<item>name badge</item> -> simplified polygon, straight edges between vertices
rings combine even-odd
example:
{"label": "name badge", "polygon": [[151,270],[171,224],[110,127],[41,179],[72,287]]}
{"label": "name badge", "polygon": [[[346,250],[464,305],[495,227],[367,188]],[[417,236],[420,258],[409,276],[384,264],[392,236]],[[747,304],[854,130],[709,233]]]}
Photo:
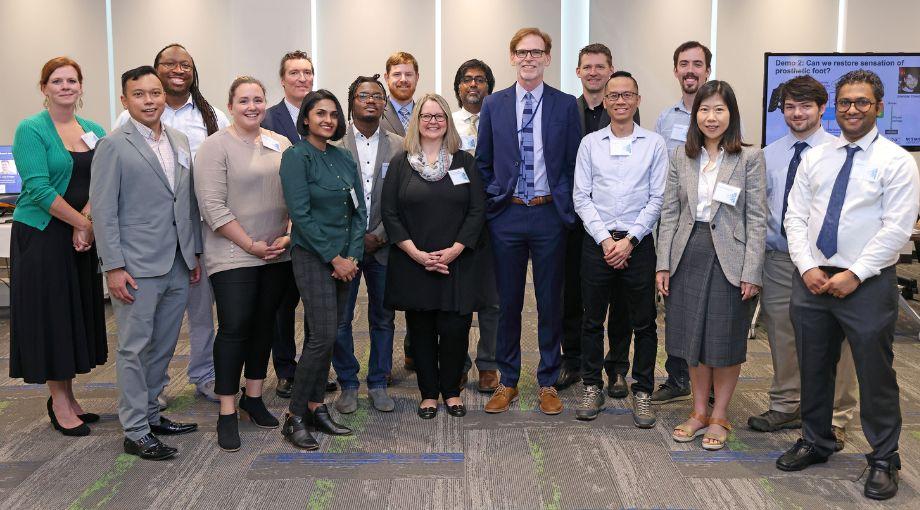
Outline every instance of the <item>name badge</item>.
{"label": "name badge", "polygon": [[449,170],[448,173],[454,185],[468,184],[470,181],[464,169],[460,168],[460,169]]}
{"label": "name badge", "polygon": [[261,141],[263,146],[267,148],[276,152],[281,152],[280,143],[276,140],[266,135],[261,135]]}
{"label": "name badge", "polygon": [[351,199],[352,199],[355,209],[358,209],[359,205],[358,198],[356,194],[355,188],[351,188],[349,191]]}
{"label": "name badge", "polygon": [[716,186],[713,196],[713,200],[733,206],[735,206],[740,194],[740,188],[720,182]]}
{"label": "name badge", "polygon": [[686,142],[689,125],[677,124],[672,127],[670,135],[670,139]]}
{"label": "name badge", "polygon": [[90,131],[83,134],[81,138],[91,150],[95,148],[97,143],[99,139],[95,133]]}
{"label": "name badge", "polygon": [[610,156],[631,156],[632,139],[620,139],[610,138]]}
{"label": "name badge", "polygon": [[178,150],[178,161],[181,166],[187,169],[190,169],[190,157],[189,153],[182,150]]}
{"label": "name badge", "polygon": [[381,178],[385,179],[388,171],[389,163],[382,163],[381,170]]}
{"label": "name badge", "polygon": [[473,150],[476,148],[477,138],[474,136],[471,135],[467,136],[461,136],[461,145],[460,150]]}

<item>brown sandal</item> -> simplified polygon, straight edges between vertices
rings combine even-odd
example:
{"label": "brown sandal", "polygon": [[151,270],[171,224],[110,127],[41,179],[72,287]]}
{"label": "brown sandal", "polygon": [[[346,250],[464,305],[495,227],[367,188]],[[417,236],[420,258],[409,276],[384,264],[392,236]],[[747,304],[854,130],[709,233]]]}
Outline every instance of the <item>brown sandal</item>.
{"label": "brown sandal", "polygon": [[[687,421],[675,427],[672,433],[672,439],[677,442],[682,443],[690,442],[707,432],[710,421],[710,417],[700,415],[693,412],[690,415]],[[703,426],[696,429],[694,429],[688,424],[690,420],[695,420],[703,424]],[[683,435],[678,435],[678,431],[683,433]]]}
{"label": "brown sandal", "polygon": [[[732,430],[732,426],[726,419],[718,418],[710,418],[709,423],[721,426],[728,432],[725,436],[721,437],[715,435],[708,432],[703,436],[702,446],[705,450],[714,451],[722,449],[725,445]],[[707,443],[707,439],[715,442]]]}

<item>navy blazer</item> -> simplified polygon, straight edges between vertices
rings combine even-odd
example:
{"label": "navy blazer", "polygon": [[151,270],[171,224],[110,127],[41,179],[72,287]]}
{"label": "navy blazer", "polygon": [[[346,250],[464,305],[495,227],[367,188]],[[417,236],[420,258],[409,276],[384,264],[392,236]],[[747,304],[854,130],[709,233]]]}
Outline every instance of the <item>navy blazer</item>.
{"label": "navy blazer", "polygon": [[[486,96],[480,115],[476,158],[487,196],[486,214],[489,220],[503,211],[514,194],[519,176],[521,156],[516,115],[516,98],[515,85]],[[547,178],[554,204],[565,225],[571,229],[576,225],[577,219],[573,206],[572,194],[576,156],[583,133],[576,98],[544,84],[541,112],[543,147]]]}
{"label": "navy blazer", "polygon": [[299,135],[285,103],[284,98],[279,103],[273,106],[268,109],[261,125],[264,128],[286,137],[291,143],[295,145],[301,140],[301,136]]}

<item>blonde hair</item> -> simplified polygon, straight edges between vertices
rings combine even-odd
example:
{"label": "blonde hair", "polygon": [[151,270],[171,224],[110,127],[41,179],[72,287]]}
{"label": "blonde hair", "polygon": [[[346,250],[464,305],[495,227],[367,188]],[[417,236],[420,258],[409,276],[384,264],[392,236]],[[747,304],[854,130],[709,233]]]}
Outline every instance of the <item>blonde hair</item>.
{"label": "blonde hair", "polygon": [[447,101],[441,96],[437,94],[429,93],[422,97],[415,106],[411,115],[410,121],[406,130],[406,135],[404,139],[404,148],[410,154],[415,154],[421,152],[420,135],[419,125],[422,108],[427,101],[434,101],[439,105],[446,117],[447,127],[443,142],[446,150],[449,154],[455,153],[461,146],[461,140],[454,123],[452,115]]}

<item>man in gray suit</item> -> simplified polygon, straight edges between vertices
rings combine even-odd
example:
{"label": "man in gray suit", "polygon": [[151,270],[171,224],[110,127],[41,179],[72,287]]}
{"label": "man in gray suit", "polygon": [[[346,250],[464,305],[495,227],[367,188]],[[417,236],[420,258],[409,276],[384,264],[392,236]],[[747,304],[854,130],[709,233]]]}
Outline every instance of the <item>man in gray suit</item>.
{"label": "man in gray suit", "polygon": [[384,412],[395,410],[395,403],[387,393],[388,377],[392,367],[392,349],[394,333],[394,312],[383,307],[389,245],[380,214],[381,191],[390,160],[403,149],[403,138],[382,128],[381,120],[388,96],[378,76],[360,76],[350,85],[348,93],[348,111],[350,120],[345,136],[335,144],[347,149],[358,164],[368,215],[368,223],[364,239],[364,259],[358,264],[358,273],[351,283],[348,303],[339,324],[333,354],[333,365],[342,389],[335,407],[344,414],[353,413],[357,408],[358,374],[360,367],[354,353],[352,323],[362,272],[368,291],[368,317],[371,339],[367,376],[368,394],[375,409]]}
{"label": "man in gray suit", "polygon": [[159,121],[165,106],[164,86],[151,66],[142,66],[122,74],[122,103],[130,115],[130,120],[99,142],[93,162],[90,194],[97,248],[112,301],[118,327],[117,373],[120,390],[119,417],[125,432],[124,452],[146,459],[159,460],[175,456],[178,451],[163,444],[154,434],[180,434],[194,431],[198,425],[177,423],[161,416],[157,398],[166,383],[166,371],[174,352],[191,283],[197,283],[200,277],[197,257],[201,252],[200,217],[192,183],[191,154],[187,138],[179,132],[166,127]]}

